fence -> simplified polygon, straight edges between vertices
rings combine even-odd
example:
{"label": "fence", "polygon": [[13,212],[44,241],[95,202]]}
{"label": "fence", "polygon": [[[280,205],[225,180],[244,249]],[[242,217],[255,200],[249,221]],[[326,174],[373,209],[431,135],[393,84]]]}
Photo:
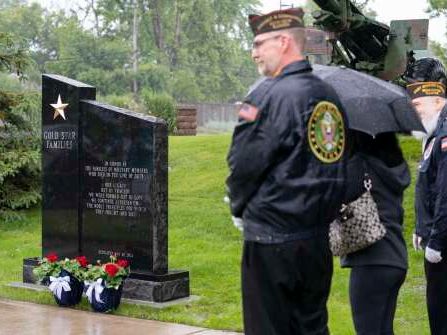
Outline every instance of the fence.
{"label": "fence", "polygon": [[197,133],[201,134],[208,133],[232,132],[238,120],[237,110],[238,112],[238,104],[220,103],[199,103],[195,104],[187,104],[193,107],[197,110]]}

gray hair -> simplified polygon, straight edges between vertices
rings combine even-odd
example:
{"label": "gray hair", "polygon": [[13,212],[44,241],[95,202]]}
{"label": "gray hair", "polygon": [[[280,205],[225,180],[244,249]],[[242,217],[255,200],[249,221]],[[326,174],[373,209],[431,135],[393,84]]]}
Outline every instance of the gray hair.
{"label": "gray hair", "polygon": [[284,32],[285,32],[291,36],[300,52],[303,53],[305,48],[306,40],[306,30],[303,28],[297,27],[295,28],[285,29]]}

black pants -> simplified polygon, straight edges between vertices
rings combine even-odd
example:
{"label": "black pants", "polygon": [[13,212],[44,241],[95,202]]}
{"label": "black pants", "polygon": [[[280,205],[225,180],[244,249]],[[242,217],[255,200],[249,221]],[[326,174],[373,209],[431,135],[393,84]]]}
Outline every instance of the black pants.
{"label": "black pants", "polygon": [[405,279],[406,271],[397,267],[372,265],[370,266],[360,266],[351,268],[349,291],[352,315],[357,335],[390,335],[394,334],[393,327],[393,322],[395,313],[398,294],[399,290]]}
{"label": "black pants", "polygon": [[329,334],[327,324],[328,318],[326,305],[329,293],[333,268],[332,259],[326,236],[313,239],[302,240],[270,245],[245,241],[242,262],[242,289],[244,317],[244,330],[246,335],[324,335]]}
{"label": "black pants", "polygon": [[444,254],[442,262],[436,263],[431,263],[425,260],[425,270],[427,285],[426,295],[427,301],[427,307],[431,332],[431,335],[447,335],[447,258]]}

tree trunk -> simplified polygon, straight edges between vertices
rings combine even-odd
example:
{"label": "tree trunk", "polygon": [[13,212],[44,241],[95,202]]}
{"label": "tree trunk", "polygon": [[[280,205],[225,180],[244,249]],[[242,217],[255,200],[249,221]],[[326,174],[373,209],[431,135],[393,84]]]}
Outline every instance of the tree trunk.
{"label": "tree trunk", "polygon": [[133,17],[133,21],[132,44],[132,56],[133,70],[133,74],[132,91],[135,97],[137,96],[138,88],[137,73],[138,75],[138,54],[139,56],[138,43],[139,24],[138,7],[138,0],[134,0]]}
{"label": "tree trunk", "polygon": [[171,63],[172,67],[176,66],[178,62],[178,50],[180,47],[180,43],[181,23],[181,12],[179,7],[178,0],[175,3],[175,8],[176,14],[175,18],[174,43],[172,57]]}
{"label": "tree trunk", "polygon": [[98,36],[100,35],[99,18],[99,14],[97,8],[95,8],[95,0],[91,0],[91,5],[92,11],[94,16],[95,24],[96,35]]}
{"label": "tree trunk", "polygon": [[153,0],[152,2],[153,18],[153,22],[155,41],[156,45],[159,50],[164,51],[164,42],[162,25],[159,5],[159,1],[157,0]]}

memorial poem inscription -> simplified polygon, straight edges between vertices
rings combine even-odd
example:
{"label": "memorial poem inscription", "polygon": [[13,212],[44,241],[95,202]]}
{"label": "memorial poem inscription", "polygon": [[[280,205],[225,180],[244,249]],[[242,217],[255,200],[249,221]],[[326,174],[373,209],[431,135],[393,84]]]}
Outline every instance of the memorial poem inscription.
{"label": "memorial poem inscription", "polygon": [[104,161],[102,166],[97,166],[85,165],[85,174],[91,178],[98,178],[100,182],[99,190],[88,192],[86,202],[86,209],[95,209],[95,214],[100,215],[107,215],[127,217],[138,217],[140,213],[145,213],[149,210],[144,204],[144,195],[132,192],[132,181],[143,181],[149,179],[149,172],[147,168],[128,167],[127,161]]}

